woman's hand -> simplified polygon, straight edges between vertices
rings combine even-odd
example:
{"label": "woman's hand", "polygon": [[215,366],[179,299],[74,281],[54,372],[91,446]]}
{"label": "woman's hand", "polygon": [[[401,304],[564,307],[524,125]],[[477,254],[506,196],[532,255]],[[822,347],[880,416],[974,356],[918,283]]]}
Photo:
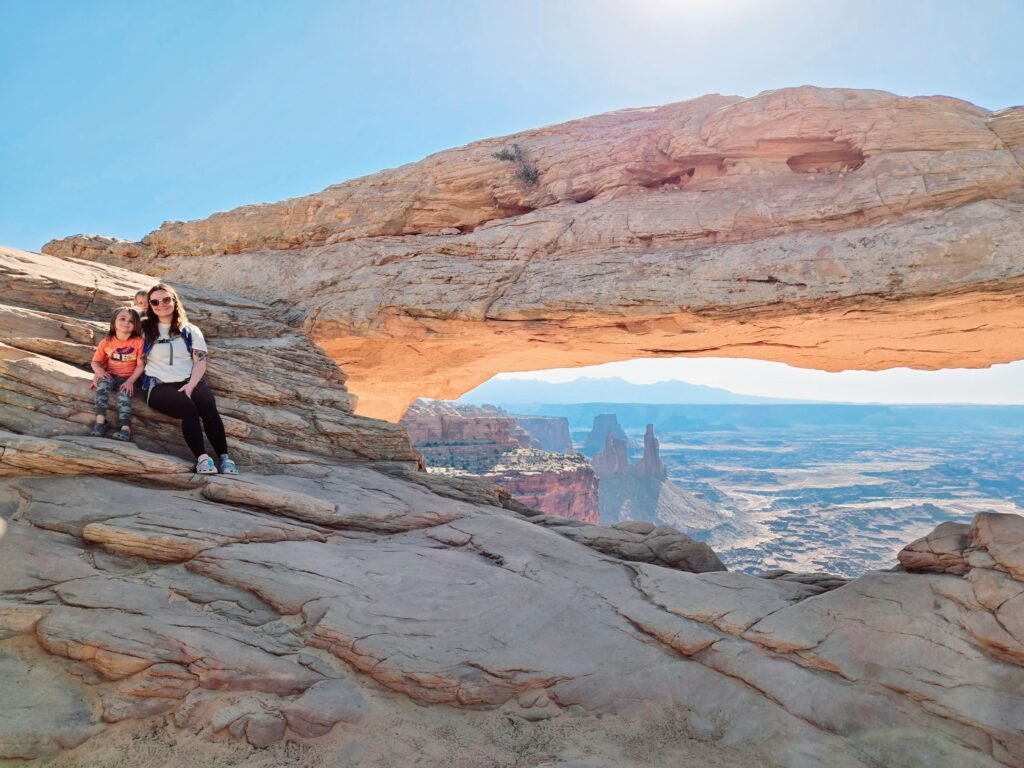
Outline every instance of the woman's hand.
{"label": "woman's hand", "polygon": [[126,381],[119,387],[120,391],[124,393],[130,397],[134,394],[134,383]]}
{"label": "woman's hand", "polygon": [[187,397],[191,398],[192,393],[196,385],[190,382],[185,383],[178,391],[184,393]]}

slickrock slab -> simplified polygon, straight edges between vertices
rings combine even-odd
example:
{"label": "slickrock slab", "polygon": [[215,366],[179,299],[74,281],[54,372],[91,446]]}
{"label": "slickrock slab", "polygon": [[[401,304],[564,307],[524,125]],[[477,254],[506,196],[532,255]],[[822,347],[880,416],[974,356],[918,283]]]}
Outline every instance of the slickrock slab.
{"label": "slickrock slab", "polygon": [[[209,377],[237,457],[256,463],[278,463],[328,456],[403,462],[417,467],[419,457],[400,428],[390,423],[353,416],[353,399],[344,386],[345,376],[307,336],[291,328],[260,301],[174,283],[188,304],[190,317],[201,326],[211,346]],[[87,362],[114,309],[127,303],[137,289],[150,287],[156,279],[142,274],[0,247],[0,367],[0,429],[43,438],[86,433],[94,417]],[[142,447],[189,458],[176,423],[148,409],[140,397],[133,400],[135,440]]]}
{"label": "slickrock slab", "polygon": [[639,564],[636,568],[638,574],[637,585],[656,604],[674,614],[706,623],[731,634],[740,634],[768,615],[816,594],[818,590],[803,585],[777,581],[766,581],[746,574],[718,573],[688,574]]}
{"label": "slickrock slab", "polygon": [[642,524],[638,527],[620,524],[612,528],[607,528],[583,524],[578,521],[566,521],[561,518],[545,516],[531,518],[531,522],[547,527],[570,539],[608,555],[628,561],[647,563],[691,572],[724,571],[726,567],[707,544],[698,542],[670,527]]}
{"label": "slickrock slab", "polygon": [[793,572],[783,569],[773,569],[757,574],[758,578],[803,584],[813,588],[818,592],[823,592],[838,588],[849,583],[849,579],[825,573],[811,573]]}
{"label": "slickrock slab", "polygon": [[971,546],[970,537],[971,525],[947,521],[941,524],[931,533],[905,547],[898,555],[899,562],[907,571],[946,573],[961,575],[967,573],[970,568],[965,557],[965,550]]}
{"label": "slickrock slab", "polygon": [[331,357],[343,363],[363,413],[397,420],[416,396],[453,399],[496,373],[665,355],[710,355],[770,359],[824,370],[985,366],[1024,358],[1021,249],[1024,243],[1022,107],[994,113],[948,97],[906,98],[879,91],[804,87],[765,92],[752,98],[714,95],[655,108],[625,110],[478,142],[288,201],[236,209],[193,222],[169,222],[136,243],[82,235],[47,243],[45,252],[161,273],[193,275],[197,283],[289,305]]}
{"label": "slickrock slab", "polygon": [[922,577],[905,574],[869,574],[841,588],[771,614],[742,635],[777,652],[795,651],[809,666],[837,673],[849,681],[872,681],[907,695],[925,710],[972,728],[981,727],[1013,754],[1024,754],[1024,735],[1020,730],[1024,708],[1024,670],[1019,665],[997,662],[977,638],[963,632],[977,612],[985,610],[975,601],[970,584],[951,576]]}
{"label": "slickrock slab", "polygon": [[214,501],[249,506],[327,527],[392,533],[443,524],[475,512],[474,508],[458,501],[448,500],[418,488],[412,488],[372,469],[354,466],[336,468],[330,472],[320,472],[318,477],[263,476],[257,481],[247,478],[225,480],[219,479],[205,485],[201,492],[203,496]]}
{"label": "slickrock slab", "polygon": [[909,571],[965,574],[973,592],[973,600],[966,604],[972,610],[962,622],[978,641],[996,653],[1017,662],[1024,661],[1024,537],[1024,519],[1016,515],[992,513],[977,514],[971,525],[944,523],[931,534],[908,545],[899,555],[900,563]]}
{"label": "slickrock slab", "polygon": [[52,756],[61,750],[75,747],[103,730],[96,713],[95,696],[88,686],[53,665],[44,663],[28,644],[0,642],[0,678],[3,682],[4,698],[0,720],[0,758],[28,759]]}
{"label": "slickrock slab", "polygon": [[108,680],[119,680],[139,673],[157,663],[174,663],[187,668],[203,687],[288,693],[301,692],[323,677],[280,656],[289,650],[288,645],[274,642],[253,631],[231,626],[226,633],[222,621],[203,617],[186,608],[169,609],[143,616],[127,613],[119,606],[114,608],[95,607],[111,596],[75,592],[72,597],[90,606],[84,609],[66,608],[50,613],[36,625],[36,633],[41,646],[50,653],[84,662]]}
{"label": "slickrock slab", "polygon": [[14,434],[0,429],[0,477],[11,477],[29,475],[104,475],[127,476],[192,475],[192,468],[188,464],[169,456],[140,450],[133,445],[105,439],[80,436],[63,436],[59,439],[50,439]]}
{"label": "slickrock slab", "polygon": [[343,679],[333,679],[314,684],[301,696],[284,710],[283,714],[289,728],[299,736],[313,738],[321,736],[329,732],[334,725],[340,722],[357,722],[363,719],[367,710],[367,703],[359,690]]}
{"label": "slickrock slab", "polygon": [[744,643],[731,640],[716,644],[698,657],[711,668],[752,685],[762,694],[793,714],[856,744],[864,758],[887,764],[892,760],[889,742],[898,740],[918,765],[948,765],[983,766],[991,762],[982,752],[989,750],[990,740],[969,727],[944,723],[944,729],[938,732],[928,724],[938,722],[930,714],[927,704],[919,707],[912,698],[900,699],[891,697],[881,686],[835,675],[826,677],[809,671],[793,661],[750,648]]}
{"label": "slickrock slab", "polygon": [[1024,518],[1017,515],[990,513],[983,513],[976,516],[972,524],[971,537],[976,546],[983,547],[994,562],[993,567],[1005,571],[1018,580],[1024,580]]}
{"label": "slickrock slab", "polygon": [[[1024,589],[1019,560],[1024,533],[1018,517],[980,515],[965,542],[938,549],[969,567],[967,573],[875,573],[839,586],[822,576],[762,578],[714,571],[692,575],[651,563],[691,568],[688,539],[667,529],[630,524],[611,530],[541,515],[480,482],[427,476],[398,427],[352,416],[343,376],[267,306],[193,288],[189,304],[228,358],[217,382],[232,439],[249,461],[240,477],[197,478],[187,470],[176,429],[140,408],[140,448],[61,433],[89,414],[79,355],[85,330],[145,277],[103,267],[16,254],[0,260],[0,288],[13,329],[0,342],[0,472],[0,672],[26,693],[0,697],[0,759],[39,754],[64,765],[91,765],[113,748],[90,733],[127,743],[138,733],[206,761],[297,760],[312,737],[327,758],[363,765],[383,762],[362,749],[385,732],[409,743],[391,763],[481,764],[498,748],[510,763],[578,761],[590,753],[594,741],[558,742],[557,734],[599,734],[600,749],[647,762],[783,766],[1017,766],[1023,753]],[[754,143],[744,161],[767,173],[771,151]],[[974,117],[950,104],[963,121],[960,150],[976,139]],[[796,166],[849,162],[847,155],[822,161],[820,147],[803,153]],[[715,567],[714,554],[693,549],[696,566]],[[504,731],[458,729],[490,718]],[[478,228],[479,237],[510,235],[498,224]],[[410,733],[410,710],[431,725]],[[9,730],[30,715],[37,728]],[[945,256],[935,280],[948,285]],[[687,129],[698,137],[703,116]],[[709,181],[705,166],[692,183]]]}
{"label": "slickrock slab", "polygon": [[[162,562],[188,561],[203,550],[237,542],[306,539],[323,539],[322,534],[310,529],[287,524],[275,518],[254,514],[235,508],[217,506],[183,494],[156,494],[149,490],[101,479],[73,479],[56,478],[41,482],[22,481],[18,487],[31,496],[33,500],[25,505],[23,515],[35,525],[67,530],[111,552]],[[68,518],[82,520],[81,507],[88,509],[96,497],[107,500],[94,519],[79,527],[65,525]]]}
{"label": "slickrock slab", "polygon": [[[52,478],[17,479],[18,515],[3,543],[5,568],[28,577],[3,586],[7,637],[35,638],[42,650],[83,666],[106,721],[168,714],[216,735],[264,746],[288,735],[314,739],[338,722],[359,723],[368,690],[309,657],[315,647],[395,693],[426,703],[463,707],[506,707],[526,722],[570,711],[644,718],[651,708],[686,706],[685,727],[707,738],[754,745],[771,761],[793,766],[792,743],[821,764],[859,766],[923,756],[940,764],[993,766],[1016,749],[1023,734],[1014,722],[1024,670],[979,648],[973,617],[991,612],[974,594],[1001,608],[1023,586],[1002,570],[974,568],[1007,581],[971,581],[948,575],[877,574],[821,595],[818,585],[724,573],[688,574],[645,564],[624,565],[501,509],[466,505],[461,518],[443,524],[378,535],[320,530],[319,540],[304,538],[213,546],[181,566],[163,564],[153,554],[97,564],[87,544],[74,542],[98,521],[87,500],[118,497],[111,480]],[[284,486],[326,503],[346,485],[396,492],[399,480],[381,475],[367,485],[367,468],[340,467],[337,476],[292,478]],[[127,510],[114,508],[108,522],[132,518],[142,500],[156,510],[177,499],[187,510],[206,485],[192,490],[124,487]],[[71,570],[43,579],[29,567],[39,556],[39,546],[5,546],[49,537],[64,544]],[[225,506],[240,520],[276,520],[263,514]],[[411,485],[411,505],[427,489]]]}
{"label": "slickrock slab", "polygon": [[[624,605],[636,602],[636,594],[626,569],[606,569],[595,556],[556,535],[541,536],[539,552],[525,546],[538,537],[529,524],[495,515],[468,518],[431,531],[429,539],[384,545],[339,541],[323,544],[247,545],[243,554],[231,546],[203,554],[190,566],[214,578],[234,584],[251,584],[269,569],[278,574],[272,583],[261,587],[262,596],[283,613],[301,608],[308,621],[314,622],[313,641],[388,686],[420,700],[471,705],[502,703],[526,690],[547,688],[563,678],[597,673],[603,657],[616,654],[621,641],[593,627],[610,622],[631,637],[638,634],[609,602],[609,594]],[[548,557],[571,564],[580,572],[568,575],[546,575],[542,564]],[[639,665],[661,661],[662,652],[641,643],[631,652]],[[469,536],[465,543],[448,549],[437,545],[444,529]],[[563,626],[573,626],[579,637],[568,647],[555,640]],[[385,613],[378,608],[384,600],[390,606]]]}
{"label": "slickrock slab", "polygon": [[[89,549],[78,540],[66,535],[53,535],[31,526],[13,524],[8,526],[2,542],[4,556],[0,558],[0,584],[5,592],[27,592],[43,589],[62,582],[92,576],[95,572],[94,567],[85,560]],[[15,551],[20,556],[14,557]]]}

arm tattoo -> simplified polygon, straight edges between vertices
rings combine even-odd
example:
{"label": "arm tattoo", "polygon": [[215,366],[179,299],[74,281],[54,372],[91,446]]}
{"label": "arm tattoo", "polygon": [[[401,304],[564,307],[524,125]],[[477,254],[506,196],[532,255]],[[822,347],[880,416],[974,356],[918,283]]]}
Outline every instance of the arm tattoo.
{"label": "arm tattoo", "polygon": [[194,361],[199,362],[204,361],[207,357],[207,351],[195,350],[193,353]]}

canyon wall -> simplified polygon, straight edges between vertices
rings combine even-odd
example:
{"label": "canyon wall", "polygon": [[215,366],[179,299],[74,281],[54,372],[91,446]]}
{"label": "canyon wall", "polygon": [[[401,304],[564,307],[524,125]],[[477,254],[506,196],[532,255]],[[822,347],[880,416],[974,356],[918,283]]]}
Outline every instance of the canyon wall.
{"label": "canyon wall", "polygon": [[584,454],[593,457],[607,446],[607,439],[610,437],[623,443],[623,450],[627,452],[634,447],[632,442],[625,434],[614,413],[595,415],[591,429],[584,440],[581,449]]}
{"label": "canyon wall", "polygon": [[[416,400],[398,423],[407,430],[414,445],[423,455],[429,472],[442,475],[478,477],[506,488],[517,501],[551,515],[597,524],[599,520],[597,479],[593,469],[583,455],[554,453],[534,448],[535,439],[520,425],[520,418],[495,408],[432,401]],[[544,423],[563,424],[568,436],[567,421],[550,419]],[[559,426],[554,436],[562,436]]]}
{"label": "canyon wall", "polygon": [[517,415],[516,419],[520,426],[530,434],[533,447],[552,453],[573,453],[574,449],[569,428],[568,419],[564,417],[540,416],[529,416]]}
{"label": "canyon wall", "polygon": [[642,455],[636,463],[629,462],[627,441],[613,436],[622,431],[614,414],[595,418],[595,433],[604,435],[604,447],[594,457],[592,462],[600,484],[600,519],[603,525],[612,525],[624,521],[644,521],[658,525],[669,526],[689,534],[706,533],[723,521],[724,517],[713,502],[696,493],[685,491],[670,480],[666,469],[660,458],[660,449],[652,425],[648,425],[644,437]]}

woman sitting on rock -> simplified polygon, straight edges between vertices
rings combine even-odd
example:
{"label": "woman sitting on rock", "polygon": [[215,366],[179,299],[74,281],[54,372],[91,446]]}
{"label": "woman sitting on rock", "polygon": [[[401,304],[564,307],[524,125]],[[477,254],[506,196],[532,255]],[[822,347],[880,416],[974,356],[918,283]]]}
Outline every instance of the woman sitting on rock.
{"label": "woman sitting on rock", "polygon": [[171,286],[161,283],[148,290],[148,307],[143,327],[145,365],[143,385],[147,403],[154,410],[181,421],[184,439],[196,458],[196,472],[200,474],[216,474],[218,470],[212,457],[205,451],[203,431],[219,457],[219,472],[226,474],[237,474],[238,470],[228,454],[225,430],[213,395],[205,381],[208,349],[204,336],[196,325],[189,323],[185,309],[175,290]]}

